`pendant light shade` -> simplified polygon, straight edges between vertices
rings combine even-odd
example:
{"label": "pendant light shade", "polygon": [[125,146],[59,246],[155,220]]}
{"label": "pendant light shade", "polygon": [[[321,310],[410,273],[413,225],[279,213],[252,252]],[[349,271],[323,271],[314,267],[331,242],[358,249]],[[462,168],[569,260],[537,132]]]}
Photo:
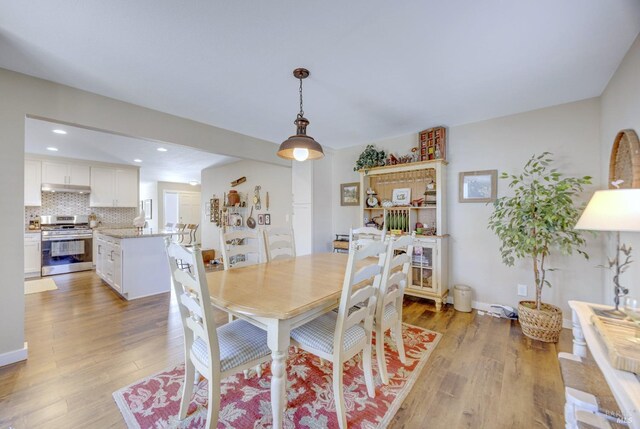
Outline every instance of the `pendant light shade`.
{"label": "pendant light shade", "polygon": [[324,157],[324,153],[321,145],[310,136],[306,135],[306,128],[310,122],[304,117],[302,93],[302,80],[309,76],[309,71],[302,68],[298,68],[293,71],[293,76],[300,80],[300,87],[299,91],[300,97],[300,110],[294,123],[296,126],[296,134],[290,137],[281,144],[277,153],[281,158],[300,161],[320,159]]}

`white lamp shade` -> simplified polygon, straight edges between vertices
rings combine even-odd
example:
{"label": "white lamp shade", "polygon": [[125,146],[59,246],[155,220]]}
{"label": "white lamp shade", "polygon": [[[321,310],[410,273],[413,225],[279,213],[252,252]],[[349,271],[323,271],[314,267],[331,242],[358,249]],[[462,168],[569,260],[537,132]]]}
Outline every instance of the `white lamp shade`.
{"label": "white lamp shade", "polygon": [[574,229],[584,230],[607,231],[625,231],[636,232],[640,231],[640,189],[614,189],[612,190],[603,190],[595,192],[577,223]]}

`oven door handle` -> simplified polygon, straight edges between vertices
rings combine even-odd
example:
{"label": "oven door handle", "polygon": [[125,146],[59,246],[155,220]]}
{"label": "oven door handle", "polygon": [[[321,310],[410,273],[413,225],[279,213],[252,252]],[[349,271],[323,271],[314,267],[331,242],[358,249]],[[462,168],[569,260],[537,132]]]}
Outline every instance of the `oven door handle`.
{"label": "oven door handle", "polygon": [[77,240],[81,240],[92,239],[92,235],[87,236],[77,235],[69,235],[67,236],[44,236],[42,237],[42,241],[64,241]]}

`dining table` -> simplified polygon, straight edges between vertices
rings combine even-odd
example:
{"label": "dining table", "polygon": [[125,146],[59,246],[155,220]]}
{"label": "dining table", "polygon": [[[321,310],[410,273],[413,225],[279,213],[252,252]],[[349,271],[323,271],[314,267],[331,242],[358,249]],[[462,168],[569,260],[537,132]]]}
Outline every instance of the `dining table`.
{"label": "dining table", "polygon": [[270,389],[273,424],[273,428],[282,428],[287,401],[286,396],[286,361],[290,344],[290,334],[291,330],[335,308],[340,300],[348,255],[337,253],[317,253],[288,259],[274,261],[222,271],[208,272],[206,276],[212,304],[238,318],[243,319],[267,331],[268,345],[271,351],[271,385]]}

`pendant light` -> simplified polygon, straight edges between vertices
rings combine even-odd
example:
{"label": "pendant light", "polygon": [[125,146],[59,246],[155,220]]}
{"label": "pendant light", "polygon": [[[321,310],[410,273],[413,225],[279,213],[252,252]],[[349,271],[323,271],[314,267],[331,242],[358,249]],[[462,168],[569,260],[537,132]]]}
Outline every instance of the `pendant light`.
{"label": "pendant light", "polygon": [[281,144],[277,153],[281,158],[300,161],[320,159],[324,157],[322,146],[311,137],[306,134],[306,128],[310,122],[304,117],[302,87],[302,80],[309,76],[309,70],[302,68],[296,68],[293,72],[293,76],[300,81],[299,93],[300,97],[300,110],[294,123],[297,127],[296,134],[290,137]]}

